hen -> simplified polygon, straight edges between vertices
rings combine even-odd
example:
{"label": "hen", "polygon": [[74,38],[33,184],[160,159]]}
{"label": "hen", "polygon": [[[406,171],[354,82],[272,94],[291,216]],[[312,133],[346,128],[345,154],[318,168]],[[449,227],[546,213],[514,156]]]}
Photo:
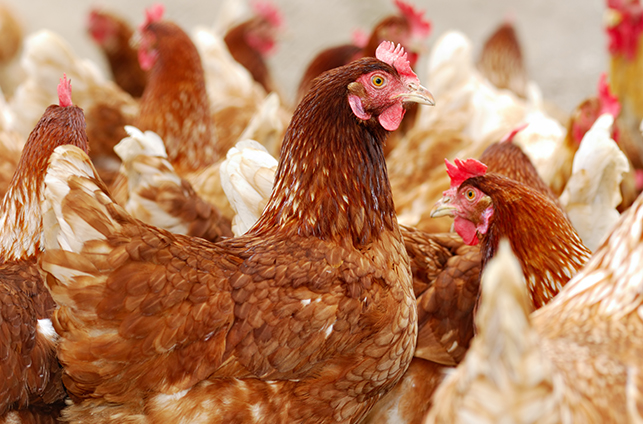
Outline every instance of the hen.
{"label": "hen", "polygon": [[[130,421],[178,422],[198,419],[209,422],[358,422],[379,398],[396,384],[410,363],[415,347],[417,318],[409,264],[395,216],[382,148],[386,134],[400,125],[406,102],[433,103],[430,94],[420,85],[401,48],[386,42],[376,51],[378,59],[366,58],[323,75],[298,107],[284,140],[273,193],[258,223],[245,235],[215,244],[157,229],[132,219],[110,199],[84,154],[75,148],[57,149],[46,178],[45,225],[45,253],[40,262],[54,300],[59,304],[53,324],[60,335],[59,357],[65,368],[64,382],[75,403],[64,412],[70,422],[102,422],[129,417]],[[311,115],[330,124],[320,127]]]}
{"label": "hen", "polygon": [[373,29],[365,46],[361,47],[351,44],[328,48],[315,56],[308,65],[299,83],[297,99],[301,99],[307,92],[311,86],[314,78],[326,71],[346,64],[362,57],[373,57],[377,47],[383,40],[391,40],[404,46],[409,52],[411,65],[414,66],[418,56],[417,44],[429,35],[431,27],[430,23],[423,17],[424,12],[416,10],[412,5],[401,0],[393,0],[399,14],[386,16]]}
{"label": "hen", "polygon": [[471,416],[493,422],[512,419],[516,422],[563,422],[608,423],[637,422],[643,407],[640,396],[642,385],[639,377],[643,347],[640,336],[643,330],[640,311],[642,304],[641,294],[643,277],[640,265],[643,211],[643,196],[622,216],[616,228],[587,264],[561,291],[550,303],[532,314],[517,261],[512,259],[509,246],[505,243],[483,275],[483,296],[476,323],[480,331],[464,361],[454,373],[450,374],[436,393],[427,423],[453,423],[470,422]]}
{"label": "hen", "polygon": [[229,29],[225,35],[224,40],[233,58],[247,69],[255,80],[269,93],[276,89],[264,57],[274,50],[278,30],[282,25],[283,19],[277,8],[266,1],[255,1],[252,5],[254,12],[253,17]]}
{"label": "hen", "polygon": [[63,399],[65,395],[61,379],[62,371],[56,357],[56,336],[50,321],[55,305],[41,278],[37,265],[37,259],[41,252],[42,219],[39,205],[43,196],[43,185],[49,156],[56,146],[65,145],[75,146],[87,152],[87,139],[82,110],[71,103],[71,87],[69,81],[61,79],[59,87],[59,106],[50,106],[29,136],[7,194],[2,201],[0,223],[0,332],[1,336],[0,348],[0,422],[25,422],[54,423],[64,405]]}
{"label": "hen", "polygon": [[141,97],[147,80],[147,76],[140,66],[136,49],[130,44],[134,31],[129,24],[121,17],[115,14],[95,7],[89,14],[87,29],[93,40],[100,48],[106,58],[114,80],[121,88],[135,98]]}
{"label": "hen", "polygon": [[475,159],[464,161],[456,160],[454,166],[447,161],[447,172],[451,180],[451,188],[444,192],[443,198],[436,204],[432,212],[433,217],[448,215],[454,217],[454,228],[467,244],[475,245],[480,243],[482,254],[482,268],[495,255],[500,239],[507,238],[521,265],[534,307],[541,307],[554,297],[567,281],[581,269],[592,253],[585,246],[562,210],[546,196],[530,187],[499,174],[486,173],[486,166]]}

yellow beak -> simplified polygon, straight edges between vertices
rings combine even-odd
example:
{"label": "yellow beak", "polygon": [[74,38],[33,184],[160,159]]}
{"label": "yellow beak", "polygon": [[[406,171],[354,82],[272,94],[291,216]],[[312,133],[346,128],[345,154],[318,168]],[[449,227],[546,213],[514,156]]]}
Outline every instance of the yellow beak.
{"label": "yellow beak", "polygon": [[451,197],[445,196],[437,202],[431,211],[430,216],[434,218],[445,216],[449,216],[454,217],[456,208],[451,202]]}
{"label": "yellow beak", "polygon": [[421,85],[413,84],[409,84],[407,92],[399,94],[398,97],[402,98],[404,102],[412,102],[425,105],[433,106],[435,105],[435,101],[433,96],[426,88]]}

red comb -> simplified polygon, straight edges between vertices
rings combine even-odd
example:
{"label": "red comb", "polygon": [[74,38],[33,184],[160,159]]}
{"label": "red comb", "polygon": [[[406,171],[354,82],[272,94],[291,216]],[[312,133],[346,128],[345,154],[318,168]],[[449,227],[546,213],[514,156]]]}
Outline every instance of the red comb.
{"label": "red comb", "polygon": [[270,3],[271,2],[257,0],[252,3],[252,7],[255,13],[263,18],[268,22],[275,27],[280,27],[283,22],[282,16],[277,7]]}
{"label": "red comb", "polygon": [[516,134],[521,131],[525,129],[529,124],[527,122],[516,127],[511,131],[501,138],[500,143],[509,142],[511,142]]}
{"label": "red comb", "polygon": [[143,26],[147,26],[151,23],[161,21],[163,17],[165,10],[164,5],[160,4],[154,4],[145,10],[146,20]]}
{"label": "red comb", "polygon": [[65,107],[71,106],[73,105],[71,97],[71,81],[66,79],[66,74],[63,74],[63,76],[60,80],[60,82],[57,88],[57,92],[59,99],[59,107]]}
{"label": "red comb", "polygon": [[383,41],[376,50],[376,58],[394,67],[400,75],[417,79],[417,76],[412,69],[408,60],[407,55],[402,46],[398,44],[396,47],[393,42],[387,41]]}
{"label": "red comb", "polygon": [[401,0],[395,0],[394,2],[396,6],[405,18],[409,21],[413,35],[420,37],[425,37],[429,35],[431,28],[430,21],[423,19],[424,11],[416,10],[412,5]]}
{"label": "red comb", "polygon": [[607,79],[607,73],[602,73],[599,79],[599,83],[598,87],[599,97],[601,104],[600,114],[608,113],[615,117],[619,114],[621,107],[617,97],[611,93],[609,85]]}
{"label": "red comb", "polygon": [[466,180],[473,177],[485,175],[487,169],[486,165],[475,159],[467,159],[465,162],[457,158],[454,161],[455,165],[451,164],[446,158],[445,162],[447,169],[447,173],[451,180],[451,187],[458,187]]}

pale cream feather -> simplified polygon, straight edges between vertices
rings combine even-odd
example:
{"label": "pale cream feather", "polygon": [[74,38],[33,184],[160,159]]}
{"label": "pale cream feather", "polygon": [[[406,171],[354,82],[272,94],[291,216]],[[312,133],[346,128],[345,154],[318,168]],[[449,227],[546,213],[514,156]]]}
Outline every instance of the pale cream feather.
{"label": "pale cream feather", "polygon": [[573,160],[572,175],[568,181],[564,191],[560,197],[560,201],[573,225],[585,244],[590,250],[595,251],[603,240],[611,231],[621,216],[616,208],[622,202],[620,184],[623,179],[623,174],[629,171],[629,164],[626,156],[611,137],[610,133],[614,119],[610,114],[603,114],[585,135]]}

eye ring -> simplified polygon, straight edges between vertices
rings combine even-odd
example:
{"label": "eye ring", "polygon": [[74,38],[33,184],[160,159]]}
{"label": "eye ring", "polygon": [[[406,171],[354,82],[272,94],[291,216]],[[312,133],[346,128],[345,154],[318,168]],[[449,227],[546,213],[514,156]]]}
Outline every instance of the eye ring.
{"label": "eye ring", "polygon": [[379,74],[374,74],[371,79],[371,82],[376,88],[380,88],[384,86],[386,82],[386,81],[385,77]]}
{"label": "eye ring", "polygon": [[465,192],[465,197],[469,200],[473,200],[475,197],[475,193],[473,189],[467,189]]}

